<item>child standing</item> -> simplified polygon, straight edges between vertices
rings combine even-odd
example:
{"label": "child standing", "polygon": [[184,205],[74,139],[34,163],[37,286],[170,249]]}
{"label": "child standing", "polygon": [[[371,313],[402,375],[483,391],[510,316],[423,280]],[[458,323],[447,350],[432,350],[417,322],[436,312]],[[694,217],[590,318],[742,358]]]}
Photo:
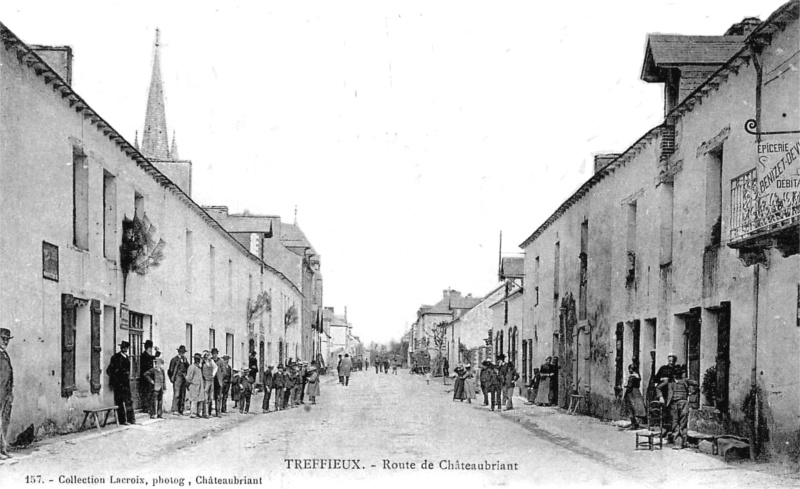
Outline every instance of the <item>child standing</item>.
{"label": "child standing", "polygon": [[163,368],[164,360],[160,357],[156,357],[155,362],[153,367],[144,373],[145,378],[151,386],[149,407],[150,414],[150,418],[162,418],[163,400],[163,396],[165,384],[165,373]]}
{"label": "child standing", "polygon": [[240,388],[239,397],[239,403],[240,413],[249,414],[250,401],[252,392],[252,384],[249,376],[246,374],[247,370],[243,368],[241,372],[246,372],[240,376],[239,383]]}
{"label": "child standing", "polygon": [[240,374],[238,370],[233,370],[233,374],[231,382],[231,399],[234,400],[234,404],[233,408],[236,409],[239,407],[240,391],[240,387],[239,382],[240,378]]}

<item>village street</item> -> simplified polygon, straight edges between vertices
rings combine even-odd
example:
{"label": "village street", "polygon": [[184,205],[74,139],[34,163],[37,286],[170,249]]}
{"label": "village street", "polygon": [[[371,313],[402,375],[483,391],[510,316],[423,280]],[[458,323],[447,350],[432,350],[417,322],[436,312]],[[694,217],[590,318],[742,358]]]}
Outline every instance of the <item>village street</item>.
{"label": "village street", "polygon": [[[398,376],[371,371],[355,372],[348,387],[339,386],[331,375],[324,378],[319,404],[266,415],[260,414],[261,394],[252,398],[251,415],[229,414],[220,419],[203,420],[166,415],[164,420],[153,421],[139,414],[141,425],[110,429],[106,436],[99,436],[94,429],[56,439],[16,453],[12,463],[0,464],[0,486],[9,487],[35,484],[44,487],[88,485],[110,486],[117,478],[139,478],[139,485],[172,487],[213,484],[215,476],[229,482],[234,477],[269,487],[304,487],[333,482],[335,487],[396,487],[418,483],[433,488],[437,482],[462,487],[598,487],[796,487],[797,480],[754,471],[756,464],[727,464],[719,459],[690,450],[634,451],[633,434],[588,417],[567,415],[555,409],[524,406],[520,397],[515,410],[498,414],[478,404],[455,403],[441,379],[433,379],[428,386],[423,378],[400,369]],[[506,470],[448,470],[449,464],[502,464]],[[341,459],[345,468],[331,469],[308,466],[315,463],[306,459]],[[421,468],[426,459],[433,468]],[[113,487],[134,486],[130,482]]]}

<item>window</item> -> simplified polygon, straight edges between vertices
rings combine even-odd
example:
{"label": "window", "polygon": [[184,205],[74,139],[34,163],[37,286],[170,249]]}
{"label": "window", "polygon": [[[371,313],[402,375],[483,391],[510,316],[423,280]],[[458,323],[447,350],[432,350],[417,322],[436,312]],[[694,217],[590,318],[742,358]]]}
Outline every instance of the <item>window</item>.
{"label": "window", "polygon": [[134,194],[134,215],[139,219],[143,219],[144,215],[144,197],[136,191]]}
{"label": "window", "polygon": [[74,391],[76,386],[75,375],[76,320],[76,304],[73,296],[68,294],[62,294],[61,315],[61,377],[62,397],[70,397]]}
{"label": "window", "polygon": [[707,155],[706,184],[706,247],[719,247],[721,243],[721,223],[722,201],[722,178],[723,156],[723,147],[721,146]]}
{"label": "window", "polygon": [[637,202],[634,201],[627,205],[626,224],[626,247],[627,251],[626,278],[626,286],[631,287],[635,282],[636,256],[636,238],[637,216]]}
{"label": "window", "polygon": [[227,273],[227,302],[230,307],[233,303],[233,262],[229,258],[228,262]]}
{"label": "window", "polygon": [[581,223],[581,251],[579,256],[580,262],[578,309],[578,320],[587,320],[588,280],[588,219]]}
{"label": "window", "polygon": [[77,248],[83,250],[89,250],[89,177],[87,157],[80,148],[74,148],[73,153],[73,245]]}
{"label": "window", "polygon": [[103,252],[105,257],[111,260],[116,260],[117,252],[119,248],[116,237],[117,231],[116,218],[116,177],[105,171],[104,170],[103,191]]}
{"label": "window", "polygon": [[234,351],[235,349],[234,335],[230,333],[226,333],[226,351],[225,353],[231,357],[230,361],[230,365],[235,366],[232,368],[236,368]]}
{"label": "window", "polygon": [[209,351],[214,348],[215,348],[215,329],[211,328],[209,328],[209,340],[208,347]]}
{"label": "window", "polygon": [[185,275],[184,279],[186,291],[191,293],[193,289],[193,267],[194,257],[193,234],[191,230],[187,229],[185,231]]}
{"label": "window", "polygon": [[617,323],[615,336],[616,344],[615,369],[615,390],[617,395],[621,395],[623,385],[624,365],[624,323]]}
{"label": "window", "polygon": [[185,334],[185,341],[186,347],[189,353],[190,359],[193,355],[193,327],[191,323],[186,323]]}
{"label": "window", "polygon": [[212,303],[214,302],[215,298],[215,248],[212,244],[209,247],[209,297]]}

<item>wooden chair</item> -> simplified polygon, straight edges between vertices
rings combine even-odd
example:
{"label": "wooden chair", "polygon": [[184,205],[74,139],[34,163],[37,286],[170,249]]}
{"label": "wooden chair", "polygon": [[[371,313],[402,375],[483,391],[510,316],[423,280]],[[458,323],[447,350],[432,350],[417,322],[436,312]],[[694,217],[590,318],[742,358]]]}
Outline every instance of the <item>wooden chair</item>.
{"label": "wooden chair", "polygon": [[657,446],[660,451],[663,447],[663,439],[664,407],[658,401],[653,401],[649,403],[647,415],[648,417],[647,428],[636,432],[636,449],[645,448],[652,450]]}

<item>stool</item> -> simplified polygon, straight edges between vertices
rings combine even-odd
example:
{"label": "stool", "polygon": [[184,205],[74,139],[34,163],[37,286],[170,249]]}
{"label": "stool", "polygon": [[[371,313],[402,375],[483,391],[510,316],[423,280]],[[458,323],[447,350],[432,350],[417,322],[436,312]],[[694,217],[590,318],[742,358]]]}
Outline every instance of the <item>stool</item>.
{"label": "stool", "polygon": [[577,395],[573,394],[570,398],[570,403],[567,410],[567,414],[575,415],[579,406],[585,402],[585,395]]}
{"label": "stool", "polygon": [[[119,428],[119,423],[117,413],[118,406],[110,406],[101,408],[86,410],[83,411],[85,415],[80,429],[84,429],[87,419],[94,422],[94,424],[98,430],[107,425],[109,416],[113,413],[116,424]],[[100,414],[105,414],[101,425],[100,418]]]}
{"label": "stool", "polygon": [[[657,431],[649,429],[643,429],[635,432],[636,436],[636,445],[635,449],[643,448],[647,448],[652,451],[656,445],[660,450],[663,449],[663,438],[660,430]],[[653,440],[657,438],[657,443]]]}

